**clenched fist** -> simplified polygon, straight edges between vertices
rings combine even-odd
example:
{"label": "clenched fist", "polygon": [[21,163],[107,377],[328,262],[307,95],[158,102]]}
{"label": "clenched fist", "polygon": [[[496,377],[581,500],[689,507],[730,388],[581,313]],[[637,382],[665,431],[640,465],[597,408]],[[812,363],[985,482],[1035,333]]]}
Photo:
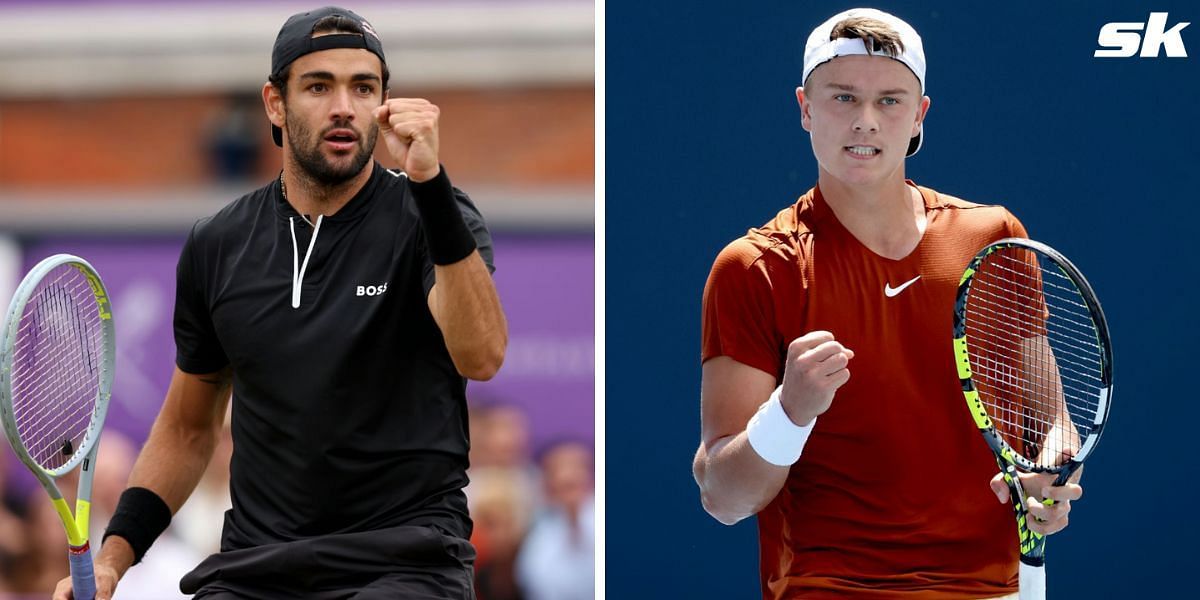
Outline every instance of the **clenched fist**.
{"label": "clenched fist", "polygon": [[413,182],[423,182],[432,179],[438,175],[440,168],[438,156],[438,128],[439,108],[425,99],[413,98],[388,99],[373,111],[380,128],[380,133],[392,157]]}
{"label": "clenched fist", "polygon": [[812,331],[796,339],[789,344],[781,396],[781,404],[791,420],[798,426],[806,426],[830,407],[837,389],[847,382],[850,376],[847,366],[854,353],[835,340],[832,333],[825,331]]}

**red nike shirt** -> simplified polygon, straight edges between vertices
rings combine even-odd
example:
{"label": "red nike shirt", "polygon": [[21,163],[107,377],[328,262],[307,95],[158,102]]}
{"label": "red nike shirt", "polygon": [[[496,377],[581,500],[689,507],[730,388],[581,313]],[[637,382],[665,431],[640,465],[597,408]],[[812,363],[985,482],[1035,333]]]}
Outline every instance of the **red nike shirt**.
{"label": "red nike shirt", "polygon": [[781,379],[788,343],[809,331],[826,330],[855,353],[849,382],[838,391],[830,409],[819,418],[802,456],[776,498],[758,514],[763,598],[983,598],[1013,593],[1017,585],[1017,536],[1010,506],[998,503],[988,484],[998,467],[967,412],[954,365],[951,325],[956,288],[967,263],[984,245],[1003,237],[1025,237],[1024,227],[1003,207],[974,204],[918,186],[926,205],[927,229],[914,252],[896,261],[874,254],[845,229],[814,188],[764,226],[729,244],[717,257],[703,294],[702,360],[724,355]]}

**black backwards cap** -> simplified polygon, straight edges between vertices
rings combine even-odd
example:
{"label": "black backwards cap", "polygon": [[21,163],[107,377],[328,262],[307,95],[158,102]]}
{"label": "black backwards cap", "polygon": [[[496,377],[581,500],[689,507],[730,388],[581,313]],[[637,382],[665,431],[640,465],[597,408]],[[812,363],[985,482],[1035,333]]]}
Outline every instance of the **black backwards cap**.
{"label": "black backwards cap", "polygon": [[[350,10],[334,6],[333,5],[293,15],[285,22],[276,39],[272,54],[271,75],[277,78],[295,60],[310,53],[324,50],[340,48],[356,48],[365,49],[377,55],[382,63],[386,63],[381,41],[376,31],[365,19]],[[364,35],[350,34],[331,34],[313,37],[313,31],[317,22],[329,16],[340,16],[355,22],[363,29]],[[272,125],[273,138],[276,145],[282,147],[282,132],[279,127]]]}

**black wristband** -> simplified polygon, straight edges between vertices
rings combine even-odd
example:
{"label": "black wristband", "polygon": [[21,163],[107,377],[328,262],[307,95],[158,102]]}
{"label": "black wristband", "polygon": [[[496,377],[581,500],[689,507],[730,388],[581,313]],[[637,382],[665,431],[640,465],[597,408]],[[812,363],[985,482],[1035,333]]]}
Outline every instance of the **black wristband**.
{"label": "black wristband", "polygon": [[127,489],[122,493],[115,511],[102,538],[102,542],[112,535],[117,535],[125,539],[134,550],[134,564],[139,563],[149,548],[170,523],[172,515],[169,507],[157,494],[147,488],[133,487]]}
{"label": "black wristband", "polygon": [[447,265],[455,263],[469,256],[477,247],[476,240],[463,218],[454,192],[444,168],[440,168],[438,175],[432,179],[419,183],[410,180],[410,185],[428,245],[431,259],[434,265]]}

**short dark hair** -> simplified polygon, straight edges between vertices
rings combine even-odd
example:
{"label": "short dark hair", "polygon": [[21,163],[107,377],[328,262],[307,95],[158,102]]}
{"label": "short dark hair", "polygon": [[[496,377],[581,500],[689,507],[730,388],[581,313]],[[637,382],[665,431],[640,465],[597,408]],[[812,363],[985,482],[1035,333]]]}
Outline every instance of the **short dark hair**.
{"label": "short dark hair", "polygon": [[851,17],[836,24],[831,31],[830,40],[842,38],[861,40],[869,53],[874,52],[880,52],[890,57],[896,58],[904,52],[904,47],[899,33],[890,26],[882,21],[866,17]]}
{"label": "short dark hair", "polygon": [[[328,34],[332,33],[345,34],[366,35],[358,22],[342,15],[331,15],[318,20],[313,27],[313,34]],[[287,82],[290,76],[291,64],[289,64],[277,74],[271,74],[268,79],[269,83],[279,91],[285,101],[287,97]],[[382,73],[382,89],[387,90],[390,77],[390,73],[387,64],[381,61]]]}

